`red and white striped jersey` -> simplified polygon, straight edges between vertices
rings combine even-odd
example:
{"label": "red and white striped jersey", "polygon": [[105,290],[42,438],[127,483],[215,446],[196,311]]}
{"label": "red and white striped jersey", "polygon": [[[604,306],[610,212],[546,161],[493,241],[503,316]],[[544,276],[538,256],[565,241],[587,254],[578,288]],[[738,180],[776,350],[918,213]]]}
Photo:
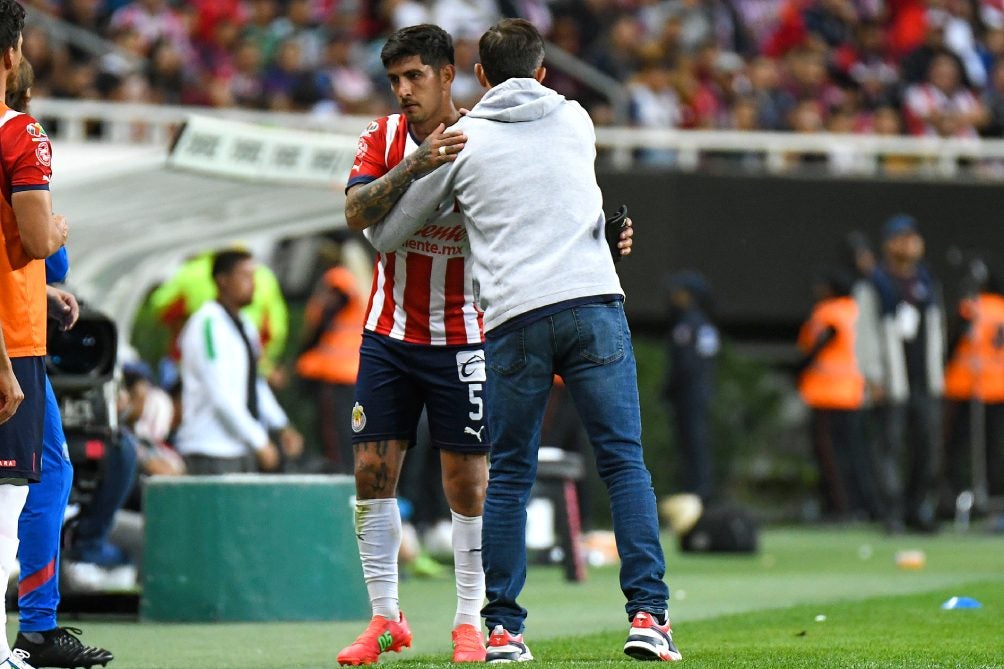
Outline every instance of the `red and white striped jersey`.
{"label": "red and white striped jersey", "polygon": [[[452,206],[445,206],[395,252],[377,254],[373,281],[365,323],[366,330],[411,343],[431,345],[456,345],[477,344],[483,341],[482,313],[475,307],[471,275],[467,265],[469,249],[466,230],[461,214]],[[411,135],[406,117],[396,113],[371,122],[360,137],[355,160],[346,187],[372,182],[385,174],[419,145]]]}

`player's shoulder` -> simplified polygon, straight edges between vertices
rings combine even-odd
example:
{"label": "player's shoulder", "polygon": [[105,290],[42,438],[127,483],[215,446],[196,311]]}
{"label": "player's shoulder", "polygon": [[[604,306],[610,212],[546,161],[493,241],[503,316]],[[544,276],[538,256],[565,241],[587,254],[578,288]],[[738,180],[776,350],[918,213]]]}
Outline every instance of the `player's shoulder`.
{"label": "player's shoulder", "polygon": [[47,135],[44,129],[38,121],[29,114],[16,111],[12,109],[4,107],[3,112],[0,116],[0,131],[5,133],[24,132],[36,141],[48,140]]}
{"label": "player's shoulder", "polygon": [[365,127],[361,134],[362,137],[375,136],[385,136],[388,130],[397,128],[402,126],[407,127],[407,122],[406,118],[399,114],[390,114],[392,115],[383,116],[372,121]]}

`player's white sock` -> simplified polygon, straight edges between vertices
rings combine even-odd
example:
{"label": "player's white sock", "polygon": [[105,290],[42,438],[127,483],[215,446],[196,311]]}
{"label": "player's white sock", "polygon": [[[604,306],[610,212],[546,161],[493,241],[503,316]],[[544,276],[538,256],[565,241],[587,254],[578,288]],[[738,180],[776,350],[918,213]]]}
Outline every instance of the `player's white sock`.
{"label": "player's white sock", "polygon": [[391,620],[399,620],[398,575],[398,557],[401,541],[401,518],[396,498],[391,499],[357,500],[355,510],[355,528],[364,577],[373,613]]}
{"label": "player's white sock", "polygon": [[481,554],[482,517],[469,517],[461,515],[451,510],[452,520],[452,537],[457,595],[457,609],[454,621],[454,628],[462,624],[470,624],[479,630],[481,626],[480,612],[485,598],[485,584]]}
{"label": "player's white sock", "polygon": [[[17,533],[18,519],[25,502],[28,491],[27,486],[16,486],[8,484],[0,484],[0,623],[6,624],[5,598],[1,595],[6,590],[8,579],[16,564],[18,544]],[[0,636],[0,661],[6,660],[10,655],[11,651],[4,631]]]}

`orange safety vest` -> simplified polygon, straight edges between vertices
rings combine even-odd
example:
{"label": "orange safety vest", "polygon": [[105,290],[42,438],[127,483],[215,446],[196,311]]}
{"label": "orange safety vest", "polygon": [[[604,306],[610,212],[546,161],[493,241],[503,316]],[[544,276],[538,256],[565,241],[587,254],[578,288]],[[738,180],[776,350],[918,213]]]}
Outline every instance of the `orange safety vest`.
{"label": "orange safety vest", "polygon": [[1004,297],[993,294],[981,294],[975,298],[963,301],[959,312],[970,319],[971,325],[969,332],[959,340],[945,371],[945,395],[952,400],[965,401],[976,399],[986,403],[1004,403]]}
{"label": "orange safety vest", "polygon": [[[326,272],[323,279],[327,285],[345,295],[348,301],[331,321],[315,346],[301,355],[297,362],[297,371],[301,377],[328,383],[348,385],[355,383],[359,365],[359,357],[365,313],[355,278],[350,271],[343,267],[335,267]],[[306,309],[305,317],[308,323],[317,324],[322,316],[324,307],[319,298],[311,298]]]}
{"label": "orange safety vest", "polygon": [[838,297],[824,300],[817,304],[808,320],[803,326],[799,334],[798,345],[803,352],[811,351],[817,340],[828,327],[834,327],[836,336],[819,351],[812,363],[799,378],[799,391],[806,404],[813,408],[824,409],[857,409],[861,407],[864,399],[864,378],[859,368],[855,353],[855,325],[859,312],[857,303],[850,297]]}

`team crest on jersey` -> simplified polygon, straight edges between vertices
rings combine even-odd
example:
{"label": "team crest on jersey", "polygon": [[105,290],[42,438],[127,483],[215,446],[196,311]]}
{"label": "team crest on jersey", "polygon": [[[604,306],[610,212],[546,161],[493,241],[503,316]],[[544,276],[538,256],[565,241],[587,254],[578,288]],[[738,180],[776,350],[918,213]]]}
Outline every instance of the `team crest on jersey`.
{"label": "team crest on jersey", "polygon": [[368,143],[365,138],[361,137],[358,142],[357,147],[356,159],[359,160],[363,159],[366,155],[368,151]]}
{"label": "team crest on jersey", "polygon": [[371,134],[375,132],[379,129],[379,122],[375,121],[370,122],[366,128],[363,134]]}
{"label": "team crest on jersey", "polygon": [[367,421],[363,406],[359,403],[357,401],[352,408],[351,417],[351,427],[354,433],[359,433],[364,429]]}
{"label": "team crest on jersey", "polygon": [[38,144],[35,151],[37,160],[45,167],[49,167],[51,164],[51,148],[48,141],[45,141]]}
{"label": "team crest on jersey", "polygon": [[43,127],[37,122],[36,122],[26,125],[26,132],[32,137],[34,142],[39,142],[47,140],[47,135]]}

